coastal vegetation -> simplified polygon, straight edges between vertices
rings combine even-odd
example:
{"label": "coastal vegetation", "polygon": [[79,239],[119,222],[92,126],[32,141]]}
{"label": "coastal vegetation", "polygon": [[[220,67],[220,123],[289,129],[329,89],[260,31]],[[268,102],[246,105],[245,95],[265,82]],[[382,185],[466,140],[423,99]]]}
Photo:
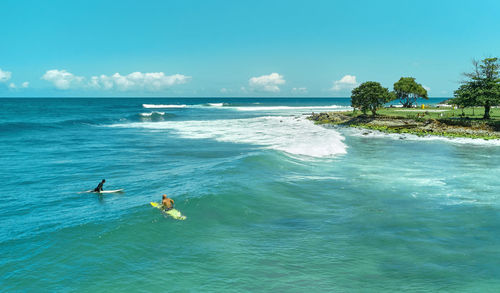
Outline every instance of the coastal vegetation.
{"label": "coastal vegetation", "polygon": [[418,98],[424,99],[428,99],[427,91],[421,84],[417,83],[413,77],[401,77],[399,81],[394,84],[394,94],[396,98],[400,100],[401,104],[406,108],[411,108],[416,102]]}
{"label": "coastal vegetation", "polygon": [[[450,137],[461,137],[491,139],[500,139],[500,78],[499,74],[500,64],[498,58],[487,58],[480,61],[473,61],[474,72],[464,74],[466,78],[454,93],[454,97],[440,105],[431,106],[422,104],[420,108],[417,108],[417,99],[428,99],[427,90],[412,77],[401,77],[394,85],[394,89],[391,93],[377,82],[371,81],[363,83],[352,90],[351,99],[351,105],[354,111],[342,112],[335,112],[314,114],[309,118],[319,124],[333,124],[375,130],[390,133],[409,133],[419,135],[436,135]],[[393,105],[385,106],[388,102],[395,100],[399,98],[400,106]],[[373,114],[370,116],[366,115],[369,110]]]}
{"label": "coastal vegetation", "polygon": [[[419,109],[385,108],[379,110],[376,116],[359,114],[359,112],[348,111],[342,112],[316,113],[308,118],[312,120],[317,124],[326,124],[360,128],[385,132],[388,133],[397,133],[412,134],[420,136],[430,135],[434,135],[450,137],[460,137],[488,139],[500,139],[500,108],[493,108],[491,111],[491,119],[487,120],[480,118],[462,118],[461,109],[455,109],[449,108],[445,110],[441,108],[437,108],[433,107],[425,110]],[[476,115],[482,115],[481,108],[476,108]]]}
{"label": "coastal vegetation", "polygon": [[363,83],[359,86],[352,90],[351,101],[352,106],[361,110],[365,115],[369,109],[372,113],[374,117],[376,114],[376,110],[386,103],[394,99],[393,97],[394,95],[390,93],[388,89],[381,86],[378,82],[369,81]]}
{"label": "coastal vegetation", "polygon": [[365,115],[368,110],[372,112],[373,116],[376,116],[376,111],[387,103],[399,98],[402,107],[407,108],[411,108],[416,102],[418,98],[428,99],[427,91],[421,84],[417,83],[413,77],[401,77],[400,80],[394,83],[394,91],[390,92],[387,88],[382,87],[380,83],[372,81],[365,82],[352,90],[351,97],[351,106],[355,109],[360,109]]}
{"label": "coastal vegetation", "polygon": [[490,119],[491,106],[500,105],[500,79],[499,72],[500,64],[498,58],[485,58],[481,62],[473,61],[474,72],[464,74],[467,78],[454,93],[455,98],[451,100],[451,103],[456,104],[463,108],[479,106],[484,107],[483,119]]}

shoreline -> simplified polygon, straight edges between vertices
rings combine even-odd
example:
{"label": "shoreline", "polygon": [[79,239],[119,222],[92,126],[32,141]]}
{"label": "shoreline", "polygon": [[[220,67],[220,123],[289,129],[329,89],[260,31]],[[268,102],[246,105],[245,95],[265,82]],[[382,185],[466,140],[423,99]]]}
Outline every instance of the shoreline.
{"label": "shoreline", "polygon": [[420,136],[438,136],[454,138],[468,138],[489,140],[496,139],[500,139],[500,132],[496,125],[487,121],[468,119],[453,119],[447,118],[443,119],[398,117],[382,115],[373,116],[361,115],[357,115],[350,111],[332,112],[312,113],[307,119],[311,120],[316,124],[326,124],[374,130],[387,133],[391,133],[412,134]]}

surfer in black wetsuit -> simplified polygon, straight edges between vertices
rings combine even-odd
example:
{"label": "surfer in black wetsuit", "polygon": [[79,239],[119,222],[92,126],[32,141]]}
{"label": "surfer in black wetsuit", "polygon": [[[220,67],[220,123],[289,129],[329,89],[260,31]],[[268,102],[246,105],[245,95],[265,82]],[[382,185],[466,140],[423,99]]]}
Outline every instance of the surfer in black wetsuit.
{"label": "surfer in black wetsuit", "polygon": [[105,179],[102,179],[102,180],[94,190],[94,192],[99,192],[103,191],[103,184],[106,182]]}

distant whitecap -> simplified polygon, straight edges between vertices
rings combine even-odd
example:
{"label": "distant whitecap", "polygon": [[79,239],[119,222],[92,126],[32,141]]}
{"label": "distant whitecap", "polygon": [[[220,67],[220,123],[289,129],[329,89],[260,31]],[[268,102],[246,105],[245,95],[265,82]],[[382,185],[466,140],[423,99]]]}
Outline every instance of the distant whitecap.
{"label": "distant whitecap", "polygon": [[186,105],[172,105],[154,104],[142,104],[143,108],[184,108],[188,106]]}

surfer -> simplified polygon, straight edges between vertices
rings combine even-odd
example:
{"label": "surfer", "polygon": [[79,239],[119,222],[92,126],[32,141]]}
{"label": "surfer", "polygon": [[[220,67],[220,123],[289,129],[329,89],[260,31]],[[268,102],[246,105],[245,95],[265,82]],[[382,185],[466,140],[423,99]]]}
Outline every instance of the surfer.
{"label": "surfer", "polygon": [[94,192],[99,192],[103,191],[103,184],[106,182],[105,179],[102,179],[102,180],[94,190]]}
{"label": "surfer", "polygon": [[163,194],[162,197],[162,206],[165,211],[167,211],[173,208],[174,204],[174,200],[171,199],[166,196],[166,194]]}

